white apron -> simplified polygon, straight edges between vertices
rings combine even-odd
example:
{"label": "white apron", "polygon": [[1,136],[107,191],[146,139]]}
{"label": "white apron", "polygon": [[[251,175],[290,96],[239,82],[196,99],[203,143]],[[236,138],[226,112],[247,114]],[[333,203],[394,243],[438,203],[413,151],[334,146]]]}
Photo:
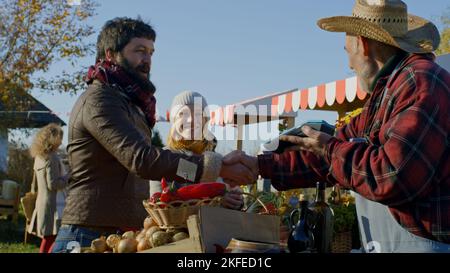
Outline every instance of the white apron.
{"label": "white apron", "polygon": [[371,253],[450,253],[450,244],[446,244],[417,236],[407,230],[398,223],[389,210],[387,206],[367,199],[358,194],[353,192],[355,199],[359,226],[361,237],[361,244],[364,252]]}

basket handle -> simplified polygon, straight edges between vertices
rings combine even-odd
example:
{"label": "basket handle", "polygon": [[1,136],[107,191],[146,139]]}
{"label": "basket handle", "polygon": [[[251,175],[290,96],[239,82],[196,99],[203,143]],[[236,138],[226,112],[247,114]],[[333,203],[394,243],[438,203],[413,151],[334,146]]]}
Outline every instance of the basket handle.
{"label": "basket handle", "polygon": [[254,195],[249,193],[243,192],[242,195],[246,195],[251,197],[255,199],[255,202],[253,203],[244,210],[244,212],[247,212],[248,208],[250,208],[254,203],[259,202],[262,206],[266,212],[267,213],[269,214],[269,211],[265,205],[258,197]]}

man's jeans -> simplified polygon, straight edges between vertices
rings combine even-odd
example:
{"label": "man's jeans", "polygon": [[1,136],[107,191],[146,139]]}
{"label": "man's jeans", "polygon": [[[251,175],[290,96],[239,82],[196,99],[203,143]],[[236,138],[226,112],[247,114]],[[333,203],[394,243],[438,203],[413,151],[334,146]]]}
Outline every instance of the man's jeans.
{"label": "man's jeans", "polygon": [[73,225],[62,225],[57,235],[53,248],[52,253],[79,253],[82,247],[90,247],[92,241],[100,237],[101,234],[97,232],[88,229]]}

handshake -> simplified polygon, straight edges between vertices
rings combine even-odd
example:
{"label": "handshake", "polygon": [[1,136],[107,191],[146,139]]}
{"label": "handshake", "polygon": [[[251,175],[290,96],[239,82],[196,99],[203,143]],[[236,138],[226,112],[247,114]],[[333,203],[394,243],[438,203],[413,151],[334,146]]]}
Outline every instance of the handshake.
{"label": "handshake", "polygon": [[[309,122],[300,127],[280,136],[279,140],[288,143],[288,147],[283,151],[294,151],[303,150],[314,154],[319,157],[324,157],[326,153],[325,150],[327,144],[333,136],[335,128],[323,121],[318,122]],[[224,181],[232,186],[241,185],[252,184],[256,182],[259,173],[258,158],[246,155],[244,152],[238,151],[234,151],[223,157],[222,168],[220,174]]]}
{"label": "handshake", "polygon": [[236,150],[228,154],[223,158],[222,163],[222,167],[219,176],[223,178],[224,182],[232,186],[244,185],[256,183],[259,174],[258,161],[257,157],[253,157],[245,154],[245,152],[240,151]]}

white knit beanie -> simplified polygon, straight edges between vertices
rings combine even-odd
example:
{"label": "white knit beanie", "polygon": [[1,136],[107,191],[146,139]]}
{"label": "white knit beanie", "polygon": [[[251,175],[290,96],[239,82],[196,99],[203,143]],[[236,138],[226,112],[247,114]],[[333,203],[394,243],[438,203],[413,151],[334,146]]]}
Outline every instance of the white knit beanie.
{"label": "white knit beanie", "polygon": [[[175,117],[180,109],[184,106],[194,106],[194,109],[201,109],[203,112],[208,105],[206,100],[200,93],[196,92],[189,91],[185,91],[175,96],[172,102],[170,113],[170,122],[173,123]],[[204,112],[203,115],[205,116],[209,116],[209,113]],[[199,104],[197,105],[194,104]]]}

